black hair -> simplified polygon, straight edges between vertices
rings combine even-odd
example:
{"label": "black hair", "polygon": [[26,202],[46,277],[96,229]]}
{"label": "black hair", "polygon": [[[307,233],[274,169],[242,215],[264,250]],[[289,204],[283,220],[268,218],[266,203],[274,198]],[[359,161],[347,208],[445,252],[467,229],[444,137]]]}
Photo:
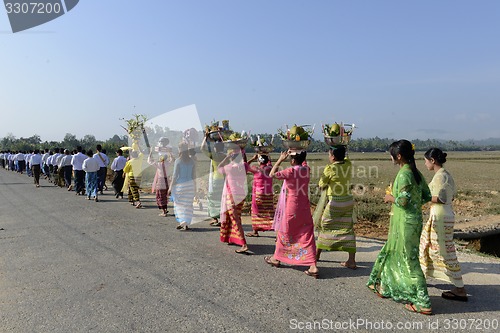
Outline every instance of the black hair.
{"label": "black hair", "polygon": [[344,161],[346,154],[346,147],[344,146],[333,146],[335,147],[331,147],[330,150],[331,154],[334,156],[336,161]]}
{"label": "black hair", "polygon": [[102,146],[99,144],[96,145],[96,150],[100,152],[101,150],[102,152]]}
{"label": "black hair", "polygon": [[430,148],[425,152],[424,157],[429,160],[431,159],[435,159],[434,160],[437,164],[442,165],[446,162],[447,153],[444,153],[441,149],[437,148]]}
{"label": "black hair", "polygon": [[259,163],[264,164],[270,163],[269,162],[269,156],[267,155],[260,155],[260,157],[262,160],[263,161]]}
{"label": "black hair", "polygon": [[76,152],[82,152],[82,146],[77,146],[76,150],[78,151]]}
{"label": "black hair", "polygon": [[88,155],[86,156],[92,157],[93,155],[93,154],[92,150],[89,149],[86,154]]}
{"label": "black hair", "polygon": [[415,153],[413,146],[411,142],[403,139],[392,143],[389,148],[389,151],[392,157],[396,160],[399,153],[403,159],[408,163],[412,171],[414,177],[418,185],[423,180],[416,166],[414,155]]}
{"label": "black hair", "polygon": [[300,165],[306,160],[307,152],[305,151],[300,151],[302,152],[292,155],[291,154],[291,159],[295,161],[295,165]]}
{"label": "black hair", "polygon": [[117,149],[116,152],[118,155],[122,156],[123,155],[123,151],[121,149]]}

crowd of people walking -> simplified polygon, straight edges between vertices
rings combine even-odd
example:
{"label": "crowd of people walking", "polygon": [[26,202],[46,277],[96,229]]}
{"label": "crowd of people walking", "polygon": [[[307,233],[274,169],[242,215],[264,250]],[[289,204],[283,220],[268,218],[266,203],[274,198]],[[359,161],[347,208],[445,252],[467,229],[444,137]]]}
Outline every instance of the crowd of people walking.
{"label": "crowd of people walking", "polygon": [[[207,193],[208,205],[207,209],[210,225],[220,228],[220,242],[240,246],[235,252],[239,254],[252,254],[247,238],[260,236],[259,232],[275,231],[276,238],[274,254],[264,257],[264,262],[278,269],[283,264],[308,267],[303,273],[314,278],[320,278],[319,262],[323,251],[341,251],[347,253],[347,259],[340,264],[351,270],[357,269],[354,208],[355,204],[350,186],[353,166],[347,155],[346,146],[334,146],[329,149],[329,164],[325,167],[318,184],[322,195],[315,210],[312,214],[309,196],[310,171],[305,150],[290,150],[281,153],[274,165],[267,154],[257,154],[248,160],[244,150],[237,146],[226,147],[220,142],[212,142],[207,135],[200,148],[210,159],[209,179]],[[452,176],[444,167],[447,155],[438,148],[429,149],[425,154],[425,167],[436,174],[429,185],[416,166],[414,146],[408,140],[398,140],[389,147],[391,160],[400,167],[390,190],[382,200],[391,204],[390,227],[387,241],[379,253],[369,277],[367,285],[377,296],[405,303],[406,310],[427,314],[432,314],[431,304],[427,289],[426,278],[431,277],[450,282],[454,288],[441,294],[443,298],[467,302],[467,296],[453,242],[453,217],[452,201],[457,191]],[[100,145],[96,145],[95,152],[77,147],[73,151],[58,148],[20,152],[0,152],[0,164],[2,168],[33,177],[34,186],[39,187],[41,177],[52,183],[96,202],[107,188],[106,179],[108,166],[113,173],[112,187],[116,198],[121,199],[127,191],[129,203],[136,208],[144,208],[140,196],[140,190],[144,158],[140,152],[131,150],[125,159],[123,150],[118,149],[112,162]],[[152,188],[161,217],[168,216],[168,203],[172,198],[178,231],[190,231],[193,215],[193,200],[197,193],[195,152],[184,142],[180,142],[176,159],[170,151],[157,154],[149,153],[147,163],[155,168],[155,175]],[[241,218],[243,205],[247,196],[247,175],[253,175],[251,210],[252,231],[245,234]],[[430,219],[423,224],[422,205],[431,201]],[[273,179],[283,181],[281,191],[276,201],[273,191]],[[283,169],[282,164],[288,160],[291,165]]]}

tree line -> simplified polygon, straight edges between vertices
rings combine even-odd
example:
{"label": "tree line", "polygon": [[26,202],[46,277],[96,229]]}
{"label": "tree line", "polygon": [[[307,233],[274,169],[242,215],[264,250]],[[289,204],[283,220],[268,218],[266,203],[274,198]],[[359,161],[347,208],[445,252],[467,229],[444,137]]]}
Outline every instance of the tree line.
{"label": "tree line", "polygon": [[103,148],[110,152],[115,151],[121,147],[128,145],[128,138],[125,136],[121,136],[115,135],[111,138],[104,141],[96,139],[94,135],[85,135],[83,138],[79,139],[74,135],[68,132],[64,137],[62,141],[43,141],[39,135],[35,135],[26,138],[22,137],[18,138],[11,134],[9,134],[0,140],[0,151],[31,151],[37,149],[43,149],[64,148],[72,150],[79,146],[81,146],[87,149],[90,148],[94,149],[97,144],[101,144]]}
{"label": "tree line", "polygon": [[[80,146],[87,148],[94,148],[97,144],[101,144],[103,148],[109,152],[113,152],[120,148],[129,144],[127,135],[120,136],[116,134],[107,140],[97,140],[94,135],[88,134],[79,139],[73,134],[67,133],[61,141],[43,141],[39,135],[34,135],[30,137],[25,137],[16,138],[13,134],[9,133],[8,135],[0,139],[0,151],[30,151],[36,149],[40,149],[60,147],[71,149]],[[493,140],[473,141],[471,140],[463,141],[428,139],[426,140],[416,139],[411,141],[415,144],[416,151],[424,151],[431,147],[439,147],[444,150],[449,151],[496,151],[500,150],[500,139]],[[376,138],[363,138],[353,139],[349,145],[349,150],[356,152],[385,152],[391,143],[397,140],[393,138]],[[159,126],[155,126],[155,128],[146,128],[150,144],[154,146],[160,137],[167,137],[172,142],[179,142],[183,137],[183,132],[170,130],[168,127],[163,128]],[[273,137],[274,152],[278,152],[284,149],[279,136],[266,133],[261,133],[259,137],[264,138],[270,143]],[[329,147],[323,140],[312,139],[308,151],[315,152],[326,152]],[[203,132],[199,131],[199,140],[203,139]],[[250,142],[248,148],[250,148]]]}

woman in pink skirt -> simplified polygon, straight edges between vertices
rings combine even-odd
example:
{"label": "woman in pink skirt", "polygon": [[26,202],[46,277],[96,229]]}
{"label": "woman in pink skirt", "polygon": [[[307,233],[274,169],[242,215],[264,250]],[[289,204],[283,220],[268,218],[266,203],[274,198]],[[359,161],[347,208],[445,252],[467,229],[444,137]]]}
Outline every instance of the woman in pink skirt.
{"label": "woman in pink skirt", "polygon": [[[272,165],[267,155],[256,155],[248,161],[249,166],[248,171],[253,174],[252,199],[251,215],[252,219],[252,227],[253,231],[246,234],[247,237],[259,237],[259,231],[268,231],[273,230],[272,228],[274,216],[274,206],[272,185],[273,181],[269,174],[272,168]],[[250,163],[258,159],[259,165],[258,167],[250,166]]]}
{"label": "woman in pink skirt", "polygon": [[[305,162],[306,156],[306,151],[296,152],[282,152],[279,158],[270,172],[270,176],[284,181],[275,215],[274,224],[274,228],[277,234],[276,246],[274,255],[269,257],[264,258],[265,262],[275,267],[279,267],[281,262],[291,265],[306,266],[310,268],[304,272],[307,275],[315,278],[319,278],[319,271],[316,265],[316,249],[314,235],[314,228],[313,221],[310,209],[310,204],[308,194],[308,188],[310,177],[310,169]],[[291,167],[281,171],[277,171],[281,162],[291,155]]]}

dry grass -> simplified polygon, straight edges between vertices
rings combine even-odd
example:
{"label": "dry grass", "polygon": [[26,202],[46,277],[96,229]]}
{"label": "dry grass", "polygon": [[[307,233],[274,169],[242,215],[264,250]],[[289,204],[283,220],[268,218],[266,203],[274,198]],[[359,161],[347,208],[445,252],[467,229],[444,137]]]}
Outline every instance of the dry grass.
{"label": "dry grass", "polygon": [[[500,160],[500,152],[450,152],[445,166],[453,175],[458,188],[458,194],[453,206],[457,216],[457,221],[468,220],[486,215],[500,215],[500,198],[499,194],[500,182],[498,168]],[[355,168],[353,180],[356,197],[358,222],[370,224],[383,229],[387,227],[389,219],[389,206],[383,203],[383,199],[387,185],[393,180],[398,171],[398,167],[393,165],[388,153],[351,153],[350,157]],[[434,174],[427,170],[424,165],[423,153],[419,152],[417,156],[417,166],[429,183]],[[313,168],[318,168],[327,163],[326,154],[317,156],[312,154],[309,159]],[[317,182],[317,178],[310,181]]]}
{"label": "dry grass", "polygon": [[[458,195],[454,203],[454,208],[457,215],[457,221],[468,220],[487,215],[500,215],[500,179],[498,169],[500,162],[500,152],[450,152],[445,166],[453,175],[458,188]],[[382,202],[386,187],[392,182],[398,171],[398,167],[392,164],[388,153],[350,153],[349,155],[354,167],[353,188],[357,204],[356,211],[358,221],[357,228],[361,234],[368,234],[372,236],[381,236],[387,233],[390,206]],[[317,189],[317,183],[324,167],[328,162],[328,153],[309,153],[308,158],[308,163],[311,168],[310,199],[313,206],[318,200]],[[208,187],[208,181],[209,159],[203,154],[197,154],[197,168],[199,195],[204,196]],[[432,178],[433,174],[424,167],[423,152],[417,152],[417,166],[429,183]],[[152,181],[155,170],[146,170],[143,179],[143,187]],[[251,196],[251,175],[248,176],[249,192],[245,209],[249,211]],[[275,193],[282,182],[276,180]],[[278,154],[271,154],[272,161],[277,160]],[[424,207],[424,212],[429,210]],[[286,162],[282,166],[287,167]]]}

